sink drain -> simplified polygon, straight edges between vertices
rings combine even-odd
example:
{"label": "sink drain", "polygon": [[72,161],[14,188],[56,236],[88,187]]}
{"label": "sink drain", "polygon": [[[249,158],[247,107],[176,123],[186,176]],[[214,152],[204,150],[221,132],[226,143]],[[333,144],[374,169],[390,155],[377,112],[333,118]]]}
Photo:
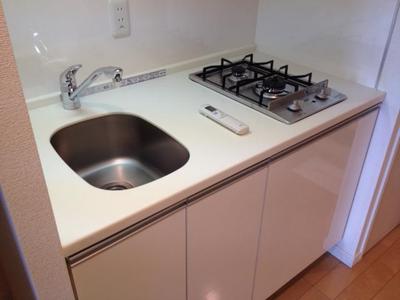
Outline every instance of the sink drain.
{"label": "sink drain", "polygon": [[129,189],[135,187],[131,184],[126,182],[113,182],[106,184],[101,187],[102,189],[109,190],[124,190]]}

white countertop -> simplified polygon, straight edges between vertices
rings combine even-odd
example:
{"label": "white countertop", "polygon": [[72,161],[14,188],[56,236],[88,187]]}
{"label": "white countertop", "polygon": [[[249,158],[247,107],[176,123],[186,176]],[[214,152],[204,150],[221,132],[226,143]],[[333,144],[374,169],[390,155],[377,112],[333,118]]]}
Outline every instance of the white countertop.
{"label": "white countertop", "polygon": [[[329,78],[331,87],[347,95],[349,99],[292,125],[284,124],[187,79],[189,74],[200,69],[200,67],[171,74],[165,77],[82,98],[82,108],[74,111],[64,110],[60,102],[30,110],[31,120],[64,254],[68,256],[105,238],[148,216],[181,200],[300,141],[382,101],[385,93],[305,68],[289,64],[292,73],[304,73],[313,71],[313,82]],[[190,159],[183,167],[164,177],[133,189],[121,191],[107,191],[91,186],[67,166],[52,147],[49,141],[53,133],[63,127],[87,119],[115,112],[121,112],[137,115],[158,126],[186,147],[190,153]],[[201,104],[211,104],[249,125],[251,132],[243,137],[234,134],[199,114],[198,110]],[[266,59],[267,55],[257,54],[256,57]]]}

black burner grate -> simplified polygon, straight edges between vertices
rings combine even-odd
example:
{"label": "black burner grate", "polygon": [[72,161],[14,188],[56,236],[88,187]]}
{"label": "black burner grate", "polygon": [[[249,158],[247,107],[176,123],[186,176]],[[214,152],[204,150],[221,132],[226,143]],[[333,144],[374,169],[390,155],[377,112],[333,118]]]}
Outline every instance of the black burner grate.
{"label": "black burner grate", "polygon": [[[283,78],[286,84],[292,87],[292,91],[296,92],[301,87],[305,87],[313,85],[312,80],[312,73],[308,73],[303,75],[291,75],[288,71],[288,65],[284,65],[278,69],[274,69],[274,61],[272,60],[264,62],[254,62],[254,58],[253,54],[247,54],[242,60],[235,62],[222,58],[220,64],[204,67],[202,72],[198,74],[202,79],[218,86],[224,90],[234,93],[238,96],[246,98],[263,106],[268,106],[268,103],[265,103],[266,98],[265,96],[266,90],[258,94],[255,93],[251,96],[242,92],[242,91],[248,87],[273,76],[279,76]],[[231,69],[236,67],[243,67],[251,76],[233,83],[228,84],[228,79],[235,75],[234,74]],[[219,74],[220,80],[218,81],[209,79],[211,78],[215,79],[216,74]],[[288,91],[285,95],[289,94]]]}

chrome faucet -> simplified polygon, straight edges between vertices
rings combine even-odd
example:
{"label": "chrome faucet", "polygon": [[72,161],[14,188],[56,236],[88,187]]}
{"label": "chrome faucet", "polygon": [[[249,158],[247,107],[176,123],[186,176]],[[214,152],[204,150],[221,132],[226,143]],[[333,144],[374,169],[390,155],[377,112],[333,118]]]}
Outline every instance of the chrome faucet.
{"label": "chrome faucet", "polygon": [[68,67],[60,76],[60,80],[61,100],[65,109],[72,110],[80,108],[80,97],[81,93],[93,83],[99,76],[103,74],[107,76],[112,78],[114,84],[116,85],[121,82],[122,78],[123,71],[121,68],[112,66],[106,67],[102,67],[96,70],[92,73],[78,86],[77,85],[75,76],[78,70],[83,66],[79,64]]}

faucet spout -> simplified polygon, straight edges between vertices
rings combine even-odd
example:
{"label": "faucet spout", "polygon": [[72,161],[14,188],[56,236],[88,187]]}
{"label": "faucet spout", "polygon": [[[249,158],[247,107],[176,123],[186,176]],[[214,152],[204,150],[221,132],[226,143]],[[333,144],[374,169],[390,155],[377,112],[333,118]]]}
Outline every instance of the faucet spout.
{"label": "faucet spout", "polygon": [[123,72],[122,68],[112,66],[104,67],[99,68],[94,71],[77,87],[75,76],[81,65],[76,65],[70,67],[63,72],[60,77],[61,100],[65,109],[76,109],[80,108],[80,97],[81,93],[89,87],[99,77],[104,74],[106,76],[112,79],[115,84],[121,82]]}

